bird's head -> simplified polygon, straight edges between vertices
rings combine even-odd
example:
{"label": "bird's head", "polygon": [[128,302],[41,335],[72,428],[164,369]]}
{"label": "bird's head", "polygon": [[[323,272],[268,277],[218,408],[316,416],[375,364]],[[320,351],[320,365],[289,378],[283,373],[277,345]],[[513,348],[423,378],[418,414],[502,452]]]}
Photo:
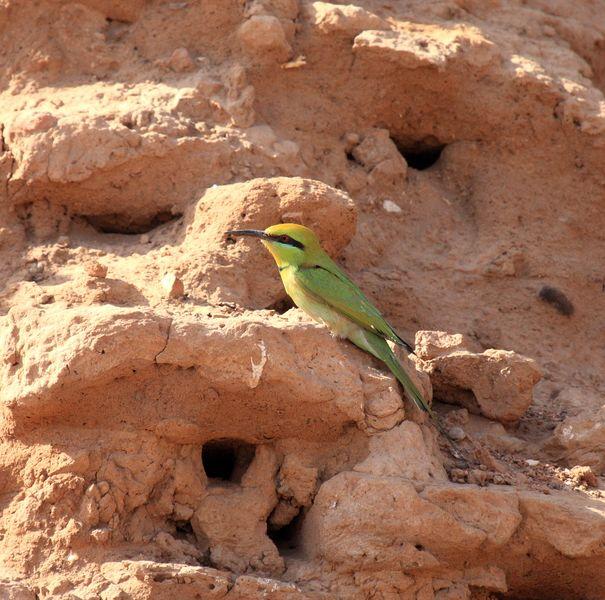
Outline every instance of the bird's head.
{"label": "bird's head", "polygon": [[317,238],[313,231],[303,225],[287,223],[270,226],[264,230],[237,230],[227,231],[227,235],[236,235],[258,237],[273,256],[279,267],[290,265],[298,266],[304,264],[316,251],[321,251],[321,247]]}

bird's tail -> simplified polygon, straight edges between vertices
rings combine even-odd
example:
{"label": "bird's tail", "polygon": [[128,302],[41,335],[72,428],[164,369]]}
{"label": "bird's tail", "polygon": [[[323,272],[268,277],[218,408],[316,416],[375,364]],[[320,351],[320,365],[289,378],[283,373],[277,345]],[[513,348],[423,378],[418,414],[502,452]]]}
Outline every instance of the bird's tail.
{"label": "bird's tail", "polygon": [[428,413],[432,417],[433,413],[430,407],[415,384],[410,377],[403,366],[392,351],[387,344],[388,355],[382,359],[392,372],[403,387],[408,396],[420,410]]}
{"label": "bird's tail", "polygon": [[384,362],[402,385],[407,395],[419,409],[433,417],[433,412],[425,399],[385,340],[371,332],[360,330],[357,335],[350,338],[356,345],[369,352]]}

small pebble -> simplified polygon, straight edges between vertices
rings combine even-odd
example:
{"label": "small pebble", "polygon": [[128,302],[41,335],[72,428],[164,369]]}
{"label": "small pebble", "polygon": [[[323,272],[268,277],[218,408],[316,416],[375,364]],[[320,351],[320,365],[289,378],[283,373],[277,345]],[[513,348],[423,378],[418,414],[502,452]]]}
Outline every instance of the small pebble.
{"label": "small pebble", "polygon": [[104,279],[106,276],[108,271],[107,267],[99,262],[95,261],[95,262],[91,263],[86,266],[86,270],[87,274],[93,277]]}
{"label": "small pebble", "polygon": [[189,71],[195,68],[195,64],[188,51],[186,48],[177,48],[172,54],[168,61],[168,65],[173,71],[178,72],[182,72]]}
{"label": "small pebble", "polygon": [[535,459],[526,459],[525,462],[528,466],[534,467],[540,464],[540,461]]}
{"label": "small pebble", "polygon": [[10,232],[8,228],[4,227],[0,227],[0,245],[3,245],[2,244],[10,239]]}
{"label": "small pebble", "polygon": [[460,427],[455,426],[450,428],[447,432],[448,437],[452,440],[455,441],[460,441],[466,438],[466,434],[462,428]]}
{"label": "small pebble", "polygon": [[99,481],[97,485],[99,491],[101,495],[104,495],[109,491],[110,487],[108,482],[106,481]]}
{"label": "small pebble", "polygon": [[350,132],[344,135],[345,150],[348,152],[353,148],[359,144],[360,138],[358,134],[353,132]]}
{"label": "small pebble", "polygon": [[99,543],[105,543],[109,540],[111,532],[109,528],[99,528],[93,529],[90,533],[90,537],[95,541]]}
{"label": "small pebble", "polygon": [[595,474],[592,470],[590,466],[574,466],[569,472],[572,479],[576,484],[584,484],[590,487],[597,487],[598,483],[597,478]]}
{"label": "small pebble", "polygon": [[36,262],[32,262],[32,263],[28,265],[27,269],[28,275],[28,280],[36,282],[41,280],[45,277],[43,276],[44,270],[44,264]]}
{"label": "small pebble", "polygon": [[299,55],[293,60],[287,62],[281,65],[281,68],[286,70],[299,68],[304,66],[307,64],[305,55]]}
{"label": "small pebble", "polygon": [[480,486],[486,486],[489,482],[492,477],[490,473],[479,469],[472,469],[469,473],[467,479],[468,483],[472,483],[476,484]]}
{"label": "small pebble", "polygon": [[460,483],[464,483],[465,482],[468,475],[468,471],[464,469],[455,468],[451,470],[450,474],[452,481]]}
{"label": "small pebble", "polygon": [[182,281],[173,273],[168,273],[162,278],[161,283],[167,297],[171,299],[176,299],[182,297],[184,294],[184,286]]}
{"label": "small pebble", "polygon": [[546,285],[541,288],[538,295],[541,300],[551,305],[561,314],[569,317],[573,315],[575,311],[575,308],[573,304],[569,299],[562,291],[555,287]]}
{"label": "small pebble", "polygon": [[402,210],[397,204],[392,201],[387,199],[383,201],[383,208],[386,212],[393,213],[400,213],[403,211]]}

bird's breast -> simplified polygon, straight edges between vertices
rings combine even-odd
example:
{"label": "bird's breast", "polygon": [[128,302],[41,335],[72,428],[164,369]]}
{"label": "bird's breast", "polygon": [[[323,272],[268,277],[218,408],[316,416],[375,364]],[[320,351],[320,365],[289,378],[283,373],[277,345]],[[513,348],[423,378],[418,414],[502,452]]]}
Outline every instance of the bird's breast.
{"label": "bird's breast", "polygon": [[291,268],[286,268],[280,272],[285,289],[296,305],[312,318],[316,321],[325,325],[336,335],[343,338],[348,338],[351,333],[359,327],[345,316],[341,314],[334,309],[326,302],[316,297],[305,290],[297,280],[295,270]]}

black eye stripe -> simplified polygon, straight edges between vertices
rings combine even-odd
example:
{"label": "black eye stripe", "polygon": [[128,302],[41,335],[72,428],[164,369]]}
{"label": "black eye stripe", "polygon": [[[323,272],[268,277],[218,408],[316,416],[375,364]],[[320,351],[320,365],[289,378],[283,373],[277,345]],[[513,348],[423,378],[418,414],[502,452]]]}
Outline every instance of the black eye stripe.
{"label": "black eye stripe", "polygon": [[304,245],[297,240],[289,236],[284,234],[285,235],[277,235],[271,236],[274,240],[280,243],[290,245],[297,248],[304,249]]}

